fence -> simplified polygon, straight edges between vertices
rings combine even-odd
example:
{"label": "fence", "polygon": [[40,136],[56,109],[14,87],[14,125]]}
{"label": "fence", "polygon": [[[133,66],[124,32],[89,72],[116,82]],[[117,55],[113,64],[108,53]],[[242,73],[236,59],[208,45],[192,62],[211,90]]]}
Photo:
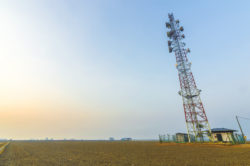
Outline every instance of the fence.
{"label": "fence", "polygon": [[[159,138],[159,142],[162,143],[172,142],[179,143],[185,143],[189,142],[188,135],[183,133],[177,133],[174,135],[169,134],[163,135],[165,134],[161,135],[160,133]],[[222,143],[239,144],[244,144],[245,142],[245,140],[242,135],[235,133],[236,134],[232,134],[232,136],[228,137],[226,141],[222,141],[220,142]],[[196,141],[194,136],[192,135],[190,135],[190,142],[198,142],[200,141]],[[210,141],[207,136],[206,138],[205,136],[204,141],[205,142],[210,142]],[[215,142],[213,143],[219,142],[221,141],[213,141]]]}
{"label": "fence", "polygon": [[245,144],[246,143],[244,137],[242,135],[238,134],[233,134],[232,140],[232,144]]}

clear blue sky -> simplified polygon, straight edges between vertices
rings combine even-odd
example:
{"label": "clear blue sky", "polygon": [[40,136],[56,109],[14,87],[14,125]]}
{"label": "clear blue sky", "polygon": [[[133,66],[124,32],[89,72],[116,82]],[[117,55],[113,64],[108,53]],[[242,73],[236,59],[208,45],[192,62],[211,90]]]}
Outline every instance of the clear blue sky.
{"label": "clear blue sky", "polygon": [[[181,96],[178,95],[179,85],[174,55],[168,53],[165,23],[168,19],[167,14],[172,11],[185,28],[186,44],[191,50],[190,59],[192,63],[192,70],[198,86],[202,91],[201,97],[211,126],[238,129],[234,115],[250,117],[250,79],[249,75],[250,67],[250,21],[249,1],[235,1],[231,0],[217,1],[197,1],[139,0],[135,1],[129,0],[91,0],[86,1],[74,0],[22,0],[2,0],[0,4],[0,113],[2,118],[0,122],[0,137],[19,139],[28,138],[42,138],[46,137],[63,138],[101,139],[110,137],[157,138],[160,133],[186,132]],[[242,121],[245,132],[250,137],[250,122]]]}

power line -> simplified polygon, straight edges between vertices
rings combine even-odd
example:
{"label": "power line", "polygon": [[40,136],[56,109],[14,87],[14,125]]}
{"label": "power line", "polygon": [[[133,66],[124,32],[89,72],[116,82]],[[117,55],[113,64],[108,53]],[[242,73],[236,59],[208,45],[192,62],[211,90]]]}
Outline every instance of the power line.
{"label": "power line", "polygon": [[243,119],[250,120],[250,118],[243,117],[237,116],[239,118]]}

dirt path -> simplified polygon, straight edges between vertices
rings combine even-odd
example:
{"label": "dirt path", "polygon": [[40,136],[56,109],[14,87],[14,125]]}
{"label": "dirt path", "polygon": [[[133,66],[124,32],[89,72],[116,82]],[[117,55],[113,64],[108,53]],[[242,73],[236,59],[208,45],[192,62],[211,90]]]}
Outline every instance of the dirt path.
{"label": "dirt path", "polygon": [[7,146],[8,146],[9,142],[5,143],[0,144],[0,156],[4,151]]}

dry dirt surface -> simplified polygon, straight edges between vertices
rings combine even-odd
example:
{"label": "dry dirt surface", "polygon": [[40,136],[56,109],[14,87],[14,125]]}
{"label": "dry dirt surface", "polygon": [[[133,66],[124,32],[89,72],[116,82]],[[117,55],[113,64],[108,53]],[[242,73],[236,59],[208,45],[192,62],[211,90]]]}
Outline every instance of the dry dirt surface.
{"label": "dry dirt surface", "polygon": [[42,141],[38,142],[11,142],[7,147],[4,153],[0,157],[0,166],[250,166],[250,146],[232,146],[197,144],[193,145],[187,144],[160,144],[157,142],[138,142],[140,141],[123,142],[79,141]]}

